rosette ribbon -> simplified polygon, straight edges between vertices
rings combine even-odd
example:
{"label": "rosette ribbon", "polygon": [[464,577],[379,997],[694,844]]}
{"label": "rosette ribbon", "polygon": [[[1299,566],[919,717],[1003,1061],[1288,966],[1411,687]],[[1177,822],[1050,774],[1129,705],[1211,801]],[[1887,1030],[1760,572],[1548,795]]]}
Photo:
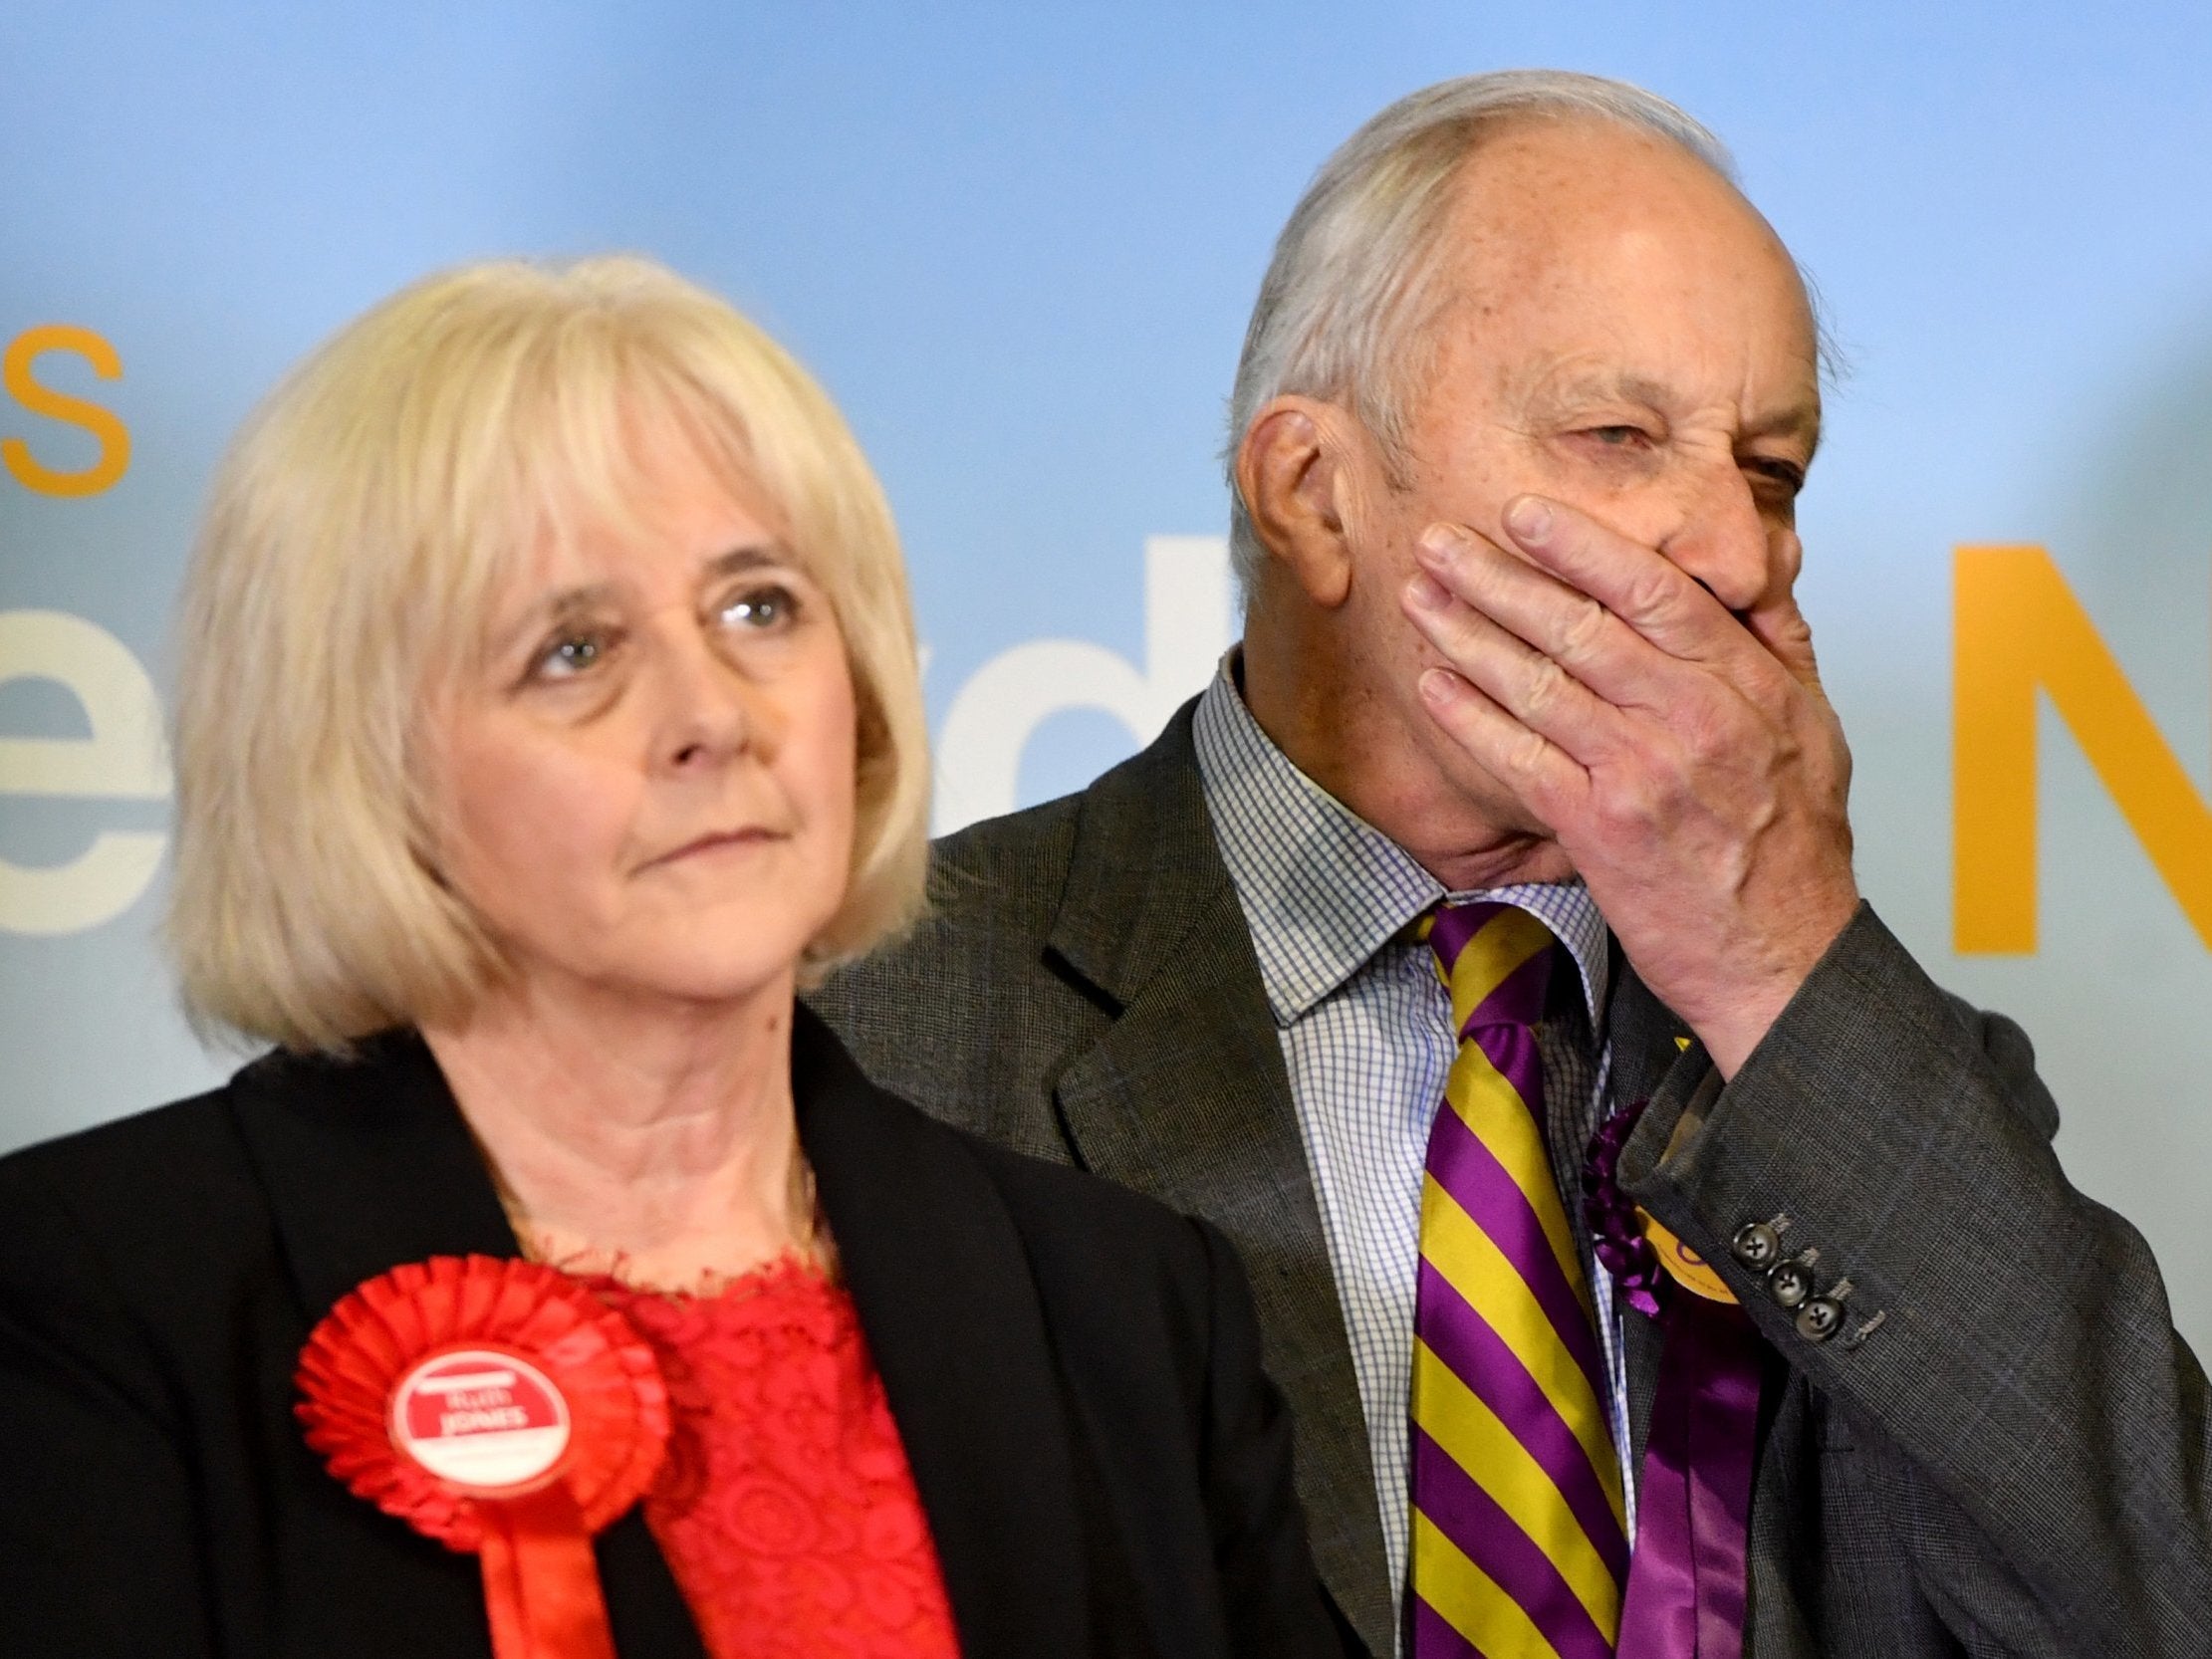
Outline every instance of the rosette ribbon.
{"label": "rosette ribbon", "polygon": [[1747,1542],[1761,1400],[1777,1361],[1725,1282],[1701,1257],[1624,1194],[1615,1177],[1618,1158],[1647,1102],[1640,1100],[1614,1114],[1595,1136],[1583,1172],[1585,1211],[1598,1257],[1625,1303],[1662,1328],[1661,1353],[1638,1495],[1638,1530],[1631,1553],[1617,1649],[1620,1659],[1741,1659],[1747,1610]]}
{"label": "rosette ribbon", "polygon": [[537,1263],[473,1256],[439,1257],[393,1269],[349,1293],[313,1331],[296,1372],[305,1437],[347,1489],[456,1551],[479,1554],[495,1659],[616,1659],[591,1540],[645,1494],[660,1468],[670,1427],[666,1389],[652,1351],[623,1317],[566,1276]]}

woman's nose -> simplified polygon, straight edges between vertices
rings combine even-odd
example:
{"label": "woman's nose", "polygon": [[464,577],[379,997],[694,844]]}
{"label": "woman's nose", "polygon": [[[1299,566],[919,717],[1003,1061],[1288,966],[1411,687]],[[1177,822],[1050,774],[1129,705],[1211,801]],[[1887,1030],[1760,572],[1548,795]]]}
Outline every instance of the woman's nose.
{"label": "woman's nose", "polygon": [[664,641],[655,654],[655,756],[661,765],[674,770],[693,770],[727,763],[757,743],[764,724],[755,705],[758,694],[743,676],[700,640],[675,638]]}

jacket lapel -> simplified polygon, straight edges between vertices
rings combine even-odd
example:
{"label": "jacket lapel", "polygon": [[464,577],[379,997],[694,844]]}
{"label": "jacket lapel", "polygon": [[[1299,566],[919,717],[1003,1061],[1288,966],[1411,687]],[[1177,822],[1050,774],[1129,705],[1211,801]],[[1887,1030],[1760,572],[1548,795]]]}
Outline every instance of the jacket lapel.
{"label": "jacket lapel", "polygon": [[1252,942],[1206,812],[1186,706],[1148,750],[1087,792],[1050,949],[1106,1002],[1115,1017],[1095,1043],[1070,1055],[1053,1092],[1080,1164],[1217,1225],[1238,1245],[1253,1285],[1270,1372],[1294,1411],[1298,1486],[1324,1583],[1372,1650],[1391,1651],[1391,1602],[1368,1445],[1351,1352],[1278,1034],[1268,1009]]}
{"label": "jacket lapel", "polygon": [[[304,1318],[302,1334],[359,1284],[400,1265],[438,1255],[513,1257],[520,1253],[476,1146],[428,1048],[411,1032],[371,1039],[355,1062],[278,1055],[255,1064],[235,1078],[236,1122],[265,1188]],[[638,1506],[598,1537],[597,1547],[603,1588],[618,1650],[626,1654],[705,1659],[695,1625]]]}
{"label": "jacket lapel", "polygon": [[926,1512],[966,1659],[1018,1659],[1091,1650],[1090,1601],[1069,1421],[1021,1238],[989,1176],[952,1132],[874,1088],[811,1011],[799,1009],[794,1042],[794,1082],[801,1134],[840,1260]]}
{"label": "jacket lapel", "polygon": [[428,1048],[410,1032],[371,1039],[353,1063],[298,1056],[272,1056],[241,1072],[233,1084],[242,1129],[266,1187],[296,1286],[310,1320],[317,1320],[358,1285],[398,1265],[437,1255],[518,1256],[519,1250],[474,1142]]}

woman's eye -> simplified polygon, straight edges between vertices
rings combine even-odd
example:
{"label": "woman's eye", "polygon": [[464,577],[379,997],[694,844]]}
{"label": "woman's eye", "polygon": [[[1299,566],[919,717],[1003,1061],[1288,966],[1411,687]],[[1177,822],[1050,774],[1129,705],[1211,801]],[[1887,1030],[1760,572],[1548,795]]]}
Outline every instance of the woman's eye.
{"label": "woman's eye", "polygon": [[725,623],[744,628],[766,631],[782,628],[796,618],[799,608],[798,596],[783,585],[770,585],[746,590],[727,600],[720,609],[720,619]]}
{"label": "woman's eye", "polygon": [[610,642],[603,633],[578,633],[557,638],[543,650],[533,665],[534,674],[543,678],[558,679],[575,677],[595,667],[607,654]]}

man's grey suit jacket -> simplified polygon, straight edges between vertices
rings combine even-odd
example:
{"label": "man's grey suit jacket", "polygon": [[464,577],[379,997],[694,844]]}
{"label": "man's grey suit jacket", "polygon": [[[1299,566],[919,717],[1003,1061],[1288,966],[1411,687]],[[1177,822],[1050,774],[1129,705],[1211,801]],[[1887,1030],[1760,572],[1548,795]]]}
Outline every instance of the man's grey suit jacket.
{"label": "man's grey suit jacket", "polygon": [[[1759,1049],[1724,1089],[1699,1046],[1621,963],[1604,1017],[1615,1102],[1651,1099],[1620,1166],[1632,1196],[1723,1273],[1789,1370],[1763,1429],[1752,1517],[1749,1651],[1758,1658],[1916,1659],[1921,1655],[2212,1656],[2212,1442],[2204,1372],[2174,1331],[2156,1268],[2139,1234],[2067,1184],[2050,1146],[2058,1115],[2019,1028],[1940,993],[1869,910],[1860,911]],[[1361,1408],[1286,1069],[1249,934],[1206,815],[1185,706],[1151,747],[1079,794],[954,834],[935,849],[932,918],[902,944],[846,971],[812,999],[879,1081],[938,1115],[1021,1150],[1078,1164],[1214,1222],[1243,1252],[1257,1297],[1270,1370],[1296,1412],[1299,1484],[1326,1586],[1372,1651],[1391,1651],[1391,1602]],[[1729,1251],[1738,1228],[1788,1215],[1787,1245],[1818,1250],[1817,1284],[1850,1283],[1841,1334],[1816,1344]],[[1640,1457],[1657,1355],[1656,1327],[1628,1315],[1631,1413]]]}

